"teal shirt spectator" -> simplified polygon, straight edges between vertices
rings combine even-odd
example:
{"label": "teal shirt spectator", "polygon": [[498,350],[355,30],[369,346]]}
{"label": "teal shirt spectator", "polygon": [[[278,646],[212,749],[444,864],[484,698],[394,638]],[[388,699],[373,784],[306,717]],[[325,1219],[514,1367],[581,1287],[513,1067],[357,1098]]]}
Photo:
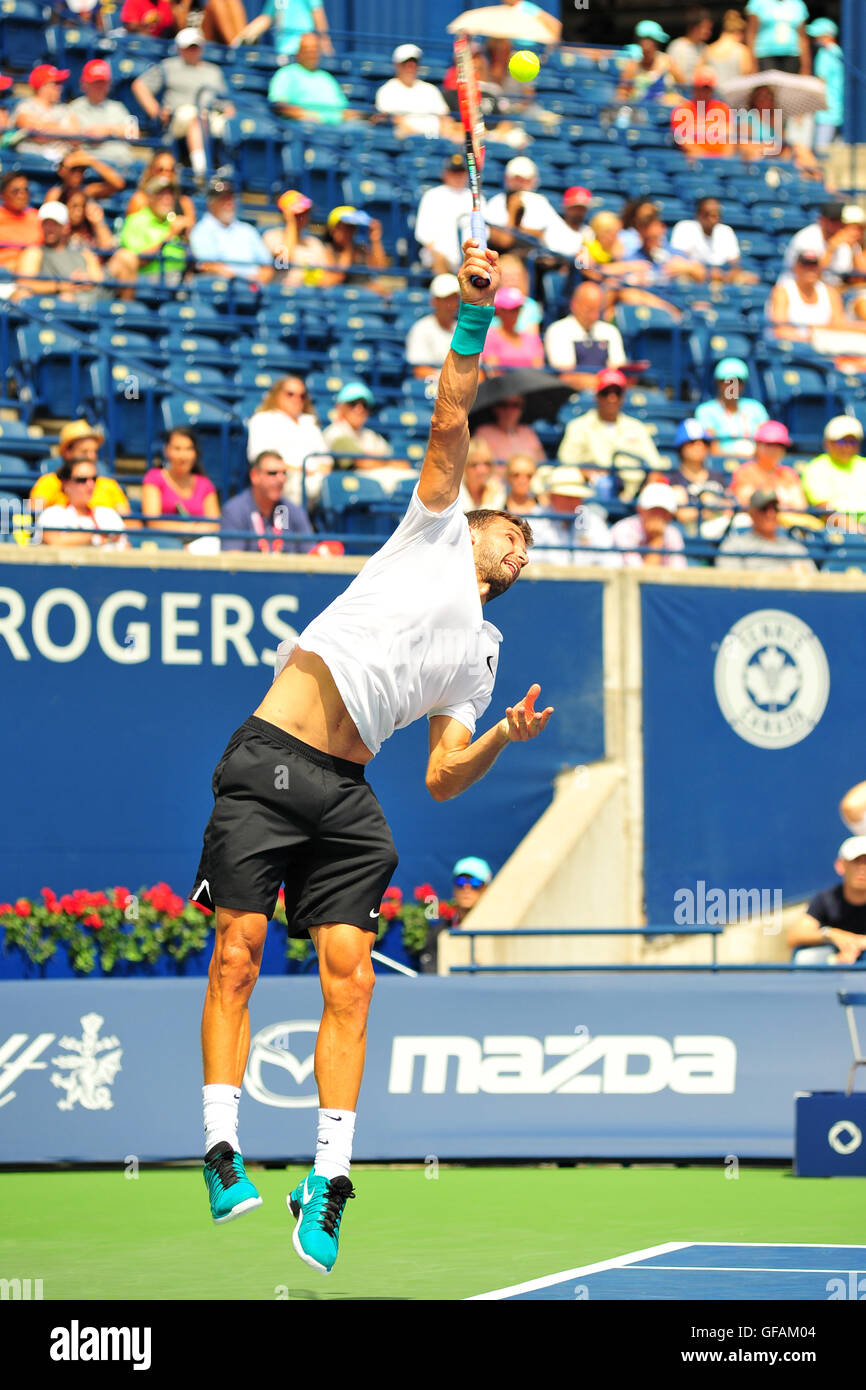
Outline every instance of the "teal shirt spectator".
{"label": "teal shirt spectator", "polygon": [[297,51],[301,37],[306,33],[314,32],[315,28],[313,12],[322,6],[311,4],[309,0],[266,0],[261,13],[272,19],[272,30],[275,49],[279,54],[293,56]]}
{"label": "teal shirt spectator", "polygon": [[817,48],[814,60],[814,75],[825,82],[827,93],[827,108],[815,114],[816,123],[841,127],[844,119],[844,92],[845,76],[842,50],[839,45],[834,44]]}
{"label": "teal shirt spectator", "polygon": [[767,411],[763,404],[754,398],[742,397],[738,402],[738,408],[736,414],[729,414],[719,400],[708,400],[698,405],[693,416],[720,441],[723,447],[728,441],[753,438],[756,429],[769,418]]}
{"label": "teal shirt spectator", "polygon": [[747,15],[758,17],[758,28],[754,45],[755,57],[759,59],[773,56],[800,57],[800,27],[809,20],[809,13],[804,0],[748,0],[745,10]]}
{"label": "teal shirt spectator", "polygon": [[271,81],[268,92],[268,103],[295,106],[314,113],[322,124],[340,124],[343,119],[343,113],[348,103],[338,84],[330,73],[317,69],[311,71],[298,64],[293,63],[277,70]]}

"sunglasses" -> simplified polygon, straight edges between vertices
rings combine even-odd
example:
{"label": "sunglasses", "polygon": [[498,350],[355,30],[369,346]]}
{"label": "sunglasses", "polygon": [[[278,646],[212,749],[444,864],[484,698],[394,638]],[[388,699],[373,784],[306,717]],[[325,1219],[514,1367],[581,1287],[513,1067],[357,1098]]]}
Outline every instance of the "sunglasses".
{"label": "sunglasses", "polygon": [[484,881],[476,876],[466,874],[462,874],[455,877],[453,881],[455,887],[470,887],[474,889],[480,888],[484,886]]}
{"label": "sunglasses", "polygon": [[287,469],[262,469],[261,472],[268,477],[280,477],[285,478],[287,475]]}
{"label": "sunglasses", "polygon": [[80,475],[74,476],[69,479],[70,482],[83,484],[90,483],[95,483],[97,475]]}
{"label": "sunglasses", "polygon": [[497,403],[504,408],[520,408],[523,404],[522,400],[504,400]]}

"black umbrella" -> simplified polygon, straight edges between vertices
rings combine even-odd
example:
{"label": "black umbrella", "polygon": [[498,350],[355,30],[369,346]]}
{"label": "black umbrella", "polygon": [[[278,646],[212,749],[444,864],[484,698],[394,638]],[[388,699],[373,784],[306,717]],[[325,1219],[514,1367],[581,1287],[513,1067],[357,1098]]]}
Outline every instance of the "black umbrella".
{"label": "black umbrella", "polygon": [[492,407],[500,401],[517,396],[524,398],[523,422],[528,423],[540,419],[555,420],[559,409],[574,393],[573,388],[563,384],[555,374],[531,368],[506,371],[501,375],[487,379],[479,387],[475,403],[470,414],[470,425],[473,430],[493,418]]}

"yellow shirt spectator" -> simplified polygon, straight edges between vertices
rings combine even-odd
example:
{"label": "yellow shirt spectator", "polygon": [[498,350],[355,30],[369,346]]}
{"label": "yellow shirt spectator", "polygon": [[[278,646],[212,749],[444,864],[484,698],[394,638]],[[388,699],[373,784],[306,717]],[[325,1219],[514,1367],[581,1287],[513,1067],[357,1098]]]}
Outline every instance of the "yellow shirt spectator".
{"label": "yellow shirt spectator", "polygon": [[[129,513],[130,507],[127,497],[121,488],[113,479],[99,475],[96,480],[91,505],[111,508],[122,514]],[[41,503],[43,508],[58,505],[65,505],[67,500],[56,472],[41,476],[31,489],[30,496],[31,503]]]}
{"label": "yellow shirt spectator", "polygon": [[866,514],[866,458],[858,452],[863,446],[863,428],[855,417],[839,416],[829,420],[824,433],[825,453],[814,458],[802,471],[803,489],[810,505],[841,513]]}

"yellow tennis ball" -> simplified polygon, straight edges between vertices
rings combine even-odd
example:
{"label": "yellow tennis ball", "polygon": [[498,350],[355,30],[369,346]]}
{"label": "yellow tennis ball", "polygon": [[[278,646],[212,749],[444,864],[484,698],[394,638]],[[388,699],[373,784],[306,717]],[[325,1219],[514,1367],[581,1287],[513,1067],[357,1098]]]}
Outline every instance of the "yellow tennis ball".
{"label": "yellow tennis ball", "polygon": [[540,67],[539,58],[531,51],[523,50],[513,54],[509,62],[509,71],[512,77],[521,82],[526,83],[533,81],[538,74]]}

